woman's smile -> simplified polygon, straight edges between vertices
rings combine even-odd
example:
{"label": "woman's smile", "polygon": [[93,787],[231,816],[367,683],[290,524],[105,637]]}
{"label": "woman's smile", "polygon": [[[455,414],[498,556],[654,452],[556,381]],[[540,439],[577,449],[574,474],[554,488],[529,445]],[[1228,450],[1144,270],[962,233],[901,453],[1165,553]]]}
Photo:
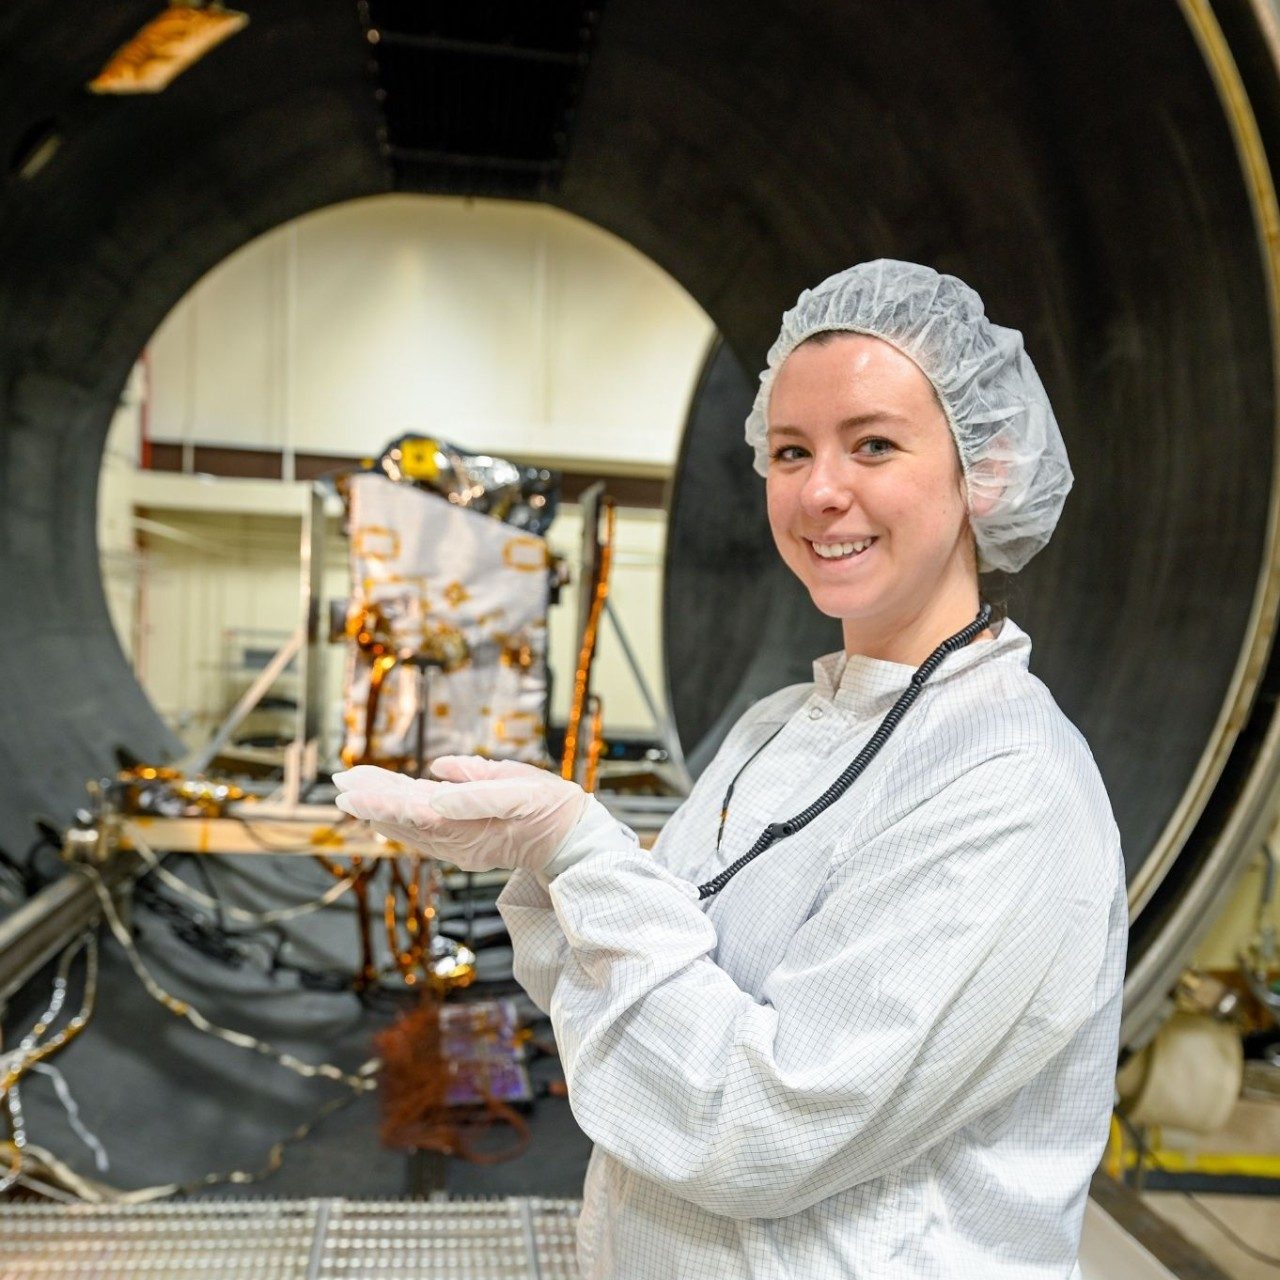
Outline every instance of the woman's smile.
{"label": "woman's smile", "polygon": [[803,539],[809,549],[811,559],[825,570],[846,567],[866,559],[877,541],[875,537],[834,541],[826,540],[818,541]]}

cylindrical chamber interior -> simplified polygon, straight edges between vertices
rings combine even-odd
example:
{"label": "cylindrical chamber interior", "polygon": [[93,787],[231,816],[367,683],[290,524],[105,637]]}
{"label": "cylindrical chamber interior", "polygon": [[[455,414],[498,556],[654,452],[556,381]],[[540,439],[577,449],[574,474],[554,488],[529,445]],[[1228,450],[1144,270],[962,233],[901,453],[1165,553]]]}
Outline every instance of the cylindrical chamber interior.
{"label": "cylindrical chamber interior", "polygon": [[[1275,453],[1272,321],[1256,219],[1224,101],[1183,13],[1167,4],[1040,6],[973,0],[913,11],[859,3],[781,11],[761,0],[679,7],[670,0],[612,0],[603,17],[555,202],[621,235],[676,277],[716,322],[751,386],[782,312],[801,288],[854,261],[886,255],[929,262],[974,284],[997,322],[1021,328],[1062,422],[1077,480],[1055,540],[1008,588],[1008,610],[1035,640],[1033,666],[1089,740],[1114,800],[1131,877],[1140,875],[1212,739],[1240,654],[1252,645],[1258,583],[1267,570]],[[145,5],[48,9],[31,0],[11,6],[0,39],[0,82],[26,86],[0,103],[0,138],[11,161],[0,224],[0,416],[0,565],[7,603],[0,632],[0,845],[19,849],[40,814],[63,821],[82,799],[85,778],[113,768],[119,751],[154,759],[173,746],[128,672],[103,606],[94,535],[94,489],[102,440],[130,365],[159,319],[204,271],[255,235],[307,209],[391,188],[358,20],[350,6],[285,0],[154,100],[85,101],[84,75],[151,13]],[[690,424],[673,501],[665,633],[675,715],[692,756],[706,755],[717,720],[806,671],[834,637],[773,556],[739,413],[710,369]],[[1259,696],[1246,707],[1222,782],[1134,930],[1135,951],[1150,947],[1264,758],[1274,680],[1258,663]],[[1217,6],[1266,140],[1280,122],[1275,69],[1250,5]],[[21,177],[22,140],[47,119],[64,140],[43,170]]]}

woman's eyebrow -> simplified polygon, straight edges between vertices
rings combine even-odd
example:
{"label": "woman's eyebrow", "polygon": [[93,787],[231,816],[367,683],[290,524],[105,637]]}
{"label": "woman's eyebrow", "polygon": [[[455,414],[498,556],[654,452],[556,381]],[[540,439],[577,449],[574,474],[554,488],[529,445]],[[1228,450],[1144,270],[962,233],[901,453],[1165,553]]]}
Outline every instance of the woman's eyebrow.
{"label": "woman's eyebrow", "polygon": [[[845,418],[838,425],[838,429],[850,429],[882,422],[890,422],[908,425],[910,421],[909,417],[887,410],[872,410]],[[795,435],[802,436],[806,433],[803,428],[786,424],[779,424],[768,427],[768,435]]]}

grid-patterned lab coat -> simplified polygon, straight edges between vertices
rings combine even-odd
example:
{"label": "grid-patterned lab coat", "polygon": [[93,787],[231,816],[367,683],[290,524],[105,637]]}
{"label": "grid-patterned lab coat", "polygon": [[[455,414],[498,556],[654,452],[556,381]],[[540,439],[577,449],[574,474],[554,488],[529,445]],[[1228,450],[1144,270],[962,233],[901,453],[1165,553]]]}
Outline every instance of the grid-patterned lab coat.
{"label": "grid-patterned lab coat", "polygon": [[[857,1280],[1066,1280],[1073,1279],[1087,1189],[1108,1133],[1128,928],[1120,834],[1087,743],[1028,669],[1030,638],[1008,618],[994,640],[976,641],[942,662],[887,744],[848,793],[809,826],[761,855],[705,904],[694,887],[745,852],[767,822],[789,818],[817,797],[854,757],[908,681],[913,667],[839,652],[814,662],[815,681],[766,696],[743,715],[649,854],[593,805],[575,837],[590,853],[551,881],[517,871],[498,902],[514,941],[517,977],[554,1022],[575,1116],[594,1143],[579,1229],[579,1259],[587,1280],[851,1277]],[[714,851],[719,807],[730,777],[779,724],[786,727],[739,779],[719,855]]]}

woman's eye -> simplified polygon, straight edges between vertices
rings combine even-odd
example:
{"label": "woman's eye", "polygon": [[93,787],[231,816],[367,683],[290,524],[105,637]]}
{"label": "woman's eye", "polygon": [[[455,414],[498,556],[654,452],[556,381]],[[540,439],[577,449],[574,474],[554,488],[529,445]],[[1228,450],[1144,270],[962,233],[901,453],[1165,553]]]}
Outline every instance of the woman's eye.
{"label": "woman's eye", "polygon": [[795,460],[793,456],[788,456],[803,454],[803,449],[798,446],[781,446],[770,453],[771,459],[775,461],[790,461]]}
{"label": "woman's eye", "polygon": [[893,443],[883,438],[870,438],[861,442],[865,446],[883,446],[883,448],[876,448],[871,450],[871,456],[883,456],[894,449]]}

